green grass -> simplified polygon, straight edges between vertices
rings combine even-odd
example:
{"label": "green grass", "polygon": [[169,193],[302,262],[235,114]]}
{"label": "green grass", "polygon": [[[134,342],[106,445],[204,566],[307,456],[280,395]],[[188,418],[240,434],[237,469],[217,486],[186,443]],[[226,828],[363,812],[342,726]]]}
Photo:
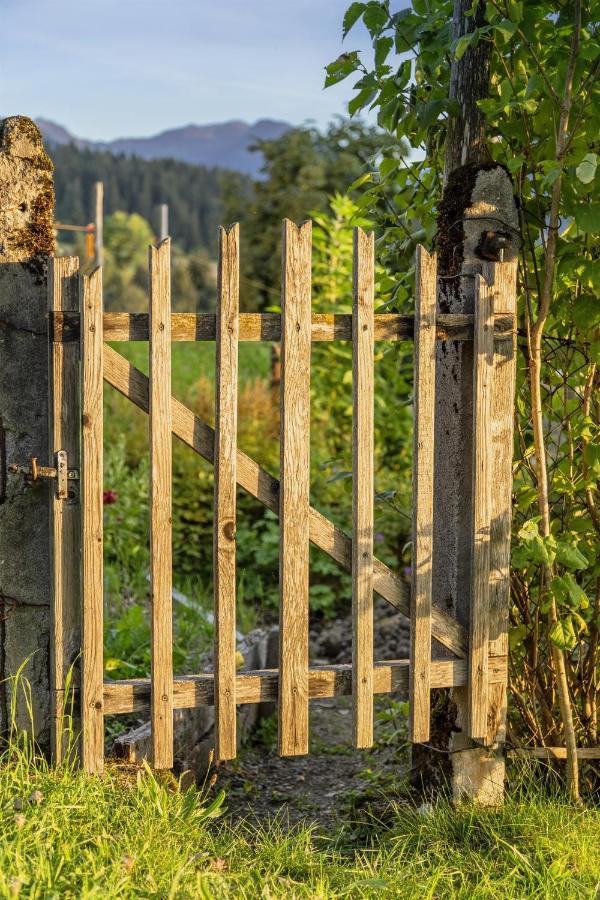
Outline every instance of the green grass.
{"label": "green grass", "polygon": [[[180,791],[175,780],[162,782],[145,769],[134,775],[112,767],[103,777],[89,777],[68,767],[52,771],[45,762],[12,751],[0,763],[0,808],[2,835],[0,842],[0,897],[197,898],[458,898],[594,898],[600,878],[600,817],[597,809],[575,809],[562,798],[517,791],[501,810],[487,811],[465,806],[456,810],[442,803],[426,816],[409,807],[396,807],[386,824],[353,829],[351,823],[337,834],[322,834],[309,827],[288,831],[282,823],[229,825],[201,791]],[[35,790],[41,792],[40,803],[29,799]]]}
{"label": "green grass", "polygon": [[[174,396],[185,398],[201,376],[214,381],[215,365],[215,344],[210,340],[200,342],[175,342],[172,347],[172,384]],[[241,342],[239,348],[239,375],[241,385],[256,378],[270,378],[270,345],[259,342]],[[148,375],[148,344],[144,342],[111,343],[115,350]]]}

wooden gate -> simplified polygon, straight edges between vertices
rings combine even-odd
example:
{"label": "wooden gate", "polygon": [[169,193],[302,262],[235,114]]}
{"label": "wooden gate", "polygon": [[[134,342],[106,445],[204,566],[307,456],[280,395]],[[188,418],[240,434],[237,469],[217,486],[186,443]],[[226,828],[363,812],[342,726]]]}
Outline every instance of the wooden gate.
{"label": "wooden gate", "polygon": [[[498,358],[510,363],[507,385],[510,398],[514,361],[514,308],[492,304],[497,271],[513,264],[486,265],[486,279],[477,276],[475,315],[436,314],[436,258],[420,247],[416,256],[416,315],[374,314],[374,236],[355,228],[353,315],[311,315],[311,222],[300,226],[284,221],[281,315],[239,313],[239,226],[220,230],[217,315],[171,314],[169,240],[150,250],[150,314],[102,312],[102,269],[80,279],[76,258],[53,259],[50,286],[52,406],[51,453],[61,454],[62,484],[53,501],[54,571],[54,638],[53,642],[54,746],[57,759],[62,753],[61,731],[67,672],[81,650],[82,759],[86,771],[100,772],[104,764],[104,717],[150,708],[154,767],[167,769],[173,765],[173,709],[215,704],[216,757],[229,760],[236,754],[236,705],[278,699],[280,755],[307,754],[309,699],[353,694],[354,746],[369,747],[373,740],[373,695],[408,691],[412,741],[429,740],[430,689],[469,686],[469,735],[481,744],[489,743],[488,704],[490,685],[506,684],[506,640],[488,634],[491,582],[507,577],[508,560],[490,570],[492,447],[496,424],[492,419],[492,377]],[[151,678],[105,683],[103,675],[103,382],[110,384],[150,417]],[[472,613],[469,630],[432,601],[433,492],[436,341],[473,341],[475,390],[473,436],[474,466]],[[214,465],[214,673],[174,678],[172,663],[171,447],[173,434]],[[403,579],[373,554],[374,341],[414,340],[414,500],[412,600]],[[353,341],[353,538],[309,505],[310,368],[312,341]],[[236,490],[238,485],[280,516],[280,669],[236,673]],[[280,482],[237,447],[238,341],[280,341],[282,349]],[[352,574],[353,665],[309,666],[309,540]],[[171,396],[171,345],[173,341],[216,341],[215,430]],[[373,661],[373,599],[375,592],[411,619],[411,659]],[[107,344],[112,341],[149,341],[149,378]],[[432,659],[432,639],[446,648],[445,659]]]}

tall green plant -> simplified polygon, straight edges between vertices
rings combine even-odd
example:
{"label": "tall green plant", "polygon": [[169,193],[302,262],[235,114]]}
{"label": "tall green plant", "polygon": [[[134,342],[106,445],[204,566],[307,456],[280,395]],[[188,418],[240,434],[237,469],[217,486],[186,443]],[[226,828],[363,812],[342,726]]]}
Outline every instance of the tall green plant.
{"label": "tall green plant", "polygon": [[479,103],[485,115],[488,158],[507,167],[513,178],[521,216],[519,280],[520,354],[517,408],[511,650],[513,703],[511,725],[512,738],[550,745],[567,740],[572,794],[577,795],[575,743],[597,744],[600,629],[600,518],[597,487],[600,464],[598,448],[598,375],[600,308],[598,301],[600,208],[597,191],[598,136],[600,129],[598,1],[563,3],[552,0],[493,0],[484,4],[483,24],[457,40],[452,39],[452,0],[414,0],[408,8],[395,10],[386,2],[353,2],[344,16],[344,36],[362,18],[374,47],[374,65],[366,65],[358,51],[347,51],[328,67],[327,85],[358,73],[349,110],[353,114],[365,108],[376,110],[379,125],[412,151],[410,158],[394,158],[383,146],[379,166],[361,179],[370,185],[358,202],[381,226],[380,254],[395,279],[395,303],[402,308],[410,295],[415,243],[435,243],[435,211],[441,195],[444,145],[448,121],[457,111],[449,96],[450,63],[483,40],[491,44],[489,97]]}
{"label": "tall green plant", "polygon": [[[381,343],[375,349],[375,426],[376,552],[398,567],[402,568],[410,527],[411,480],[412,378],[412,348],[406,345]],[[349,342],[314,344],[312,354],[312,441],[313,487],[317,504],[324,498],[341,526],[348,529],[351,523],[352,417],[352,349]],[[353,285],[353,230],[356,225],[368,231],[374,226],[355,202],[338,193],[331,198],[329,211],[313,213],[313,312],[351,313],[352,309]],[[379,309],[386,307],[393,282],[379,264],[376,268],[375,307]]]}

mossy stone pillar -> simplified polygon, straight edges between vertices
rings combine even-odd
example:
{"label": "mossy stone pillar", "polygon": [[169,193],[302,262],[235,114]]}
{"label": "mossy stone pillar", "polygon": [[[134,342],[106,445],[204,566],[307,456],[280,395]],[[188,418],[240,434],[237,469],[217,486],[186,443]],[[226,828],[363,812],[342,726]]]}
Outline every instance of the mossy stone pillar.
{"label": "mossy stone pillar", "polygon": [[[50,704],[49,679],[50,589],[49,483],[28,484],[22,475],[9,475],[8,466],[12,463],[27,465],[33,455],[46,465],[48,449],[48,378],[47,261],[54,248],[54,196],[52,163],[45,151],[38,127],[28,118],[17,116],[0,121],[0,682],[0,730],[5,733],[10,723],[11,697],[10,680],[25,662],[23,673],[31,688],[34,735],[45,750],[49,744]],[[19,689],[15,708],[18,727],[31,731],[31,719],[24,691]]]}

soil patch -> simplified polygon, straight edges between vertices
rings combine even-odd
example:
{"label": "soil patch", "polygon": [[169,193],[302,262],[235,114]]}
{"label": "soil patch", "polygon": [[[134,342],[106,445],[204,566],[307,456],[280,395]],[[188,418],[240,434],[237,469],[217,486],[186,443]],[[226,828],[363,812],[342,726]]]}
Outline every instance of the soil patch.
{"label": "soil patch", "polygon": [[[276,749],[277,727],[276,714],[264,719],[256,733],[233,762],[219,764],[215,789],[224,789],[227,796],[227,816],[231,821],[246,820],[263,824],[277,817],[285,824],[314,823],[325,829],[350,820],[366,805],[381,811],[400,790],[408,769],[408,754],[404,746],[406,720],[402,711],[392,697],[376,697],[376,743],[372,749],[359,751],[352,748],[352,699],[344,697],[312,701],[310,705],[310,755],[303,757],[279,758]],[[311,660],[314,665],[351,662],[351,620],[349,616],[329,622],[313,622],[311,629]],[[375,655],[377,660],[406,658],[408,654],[408,630],[406,619],[382,600],[376,604]]]}

